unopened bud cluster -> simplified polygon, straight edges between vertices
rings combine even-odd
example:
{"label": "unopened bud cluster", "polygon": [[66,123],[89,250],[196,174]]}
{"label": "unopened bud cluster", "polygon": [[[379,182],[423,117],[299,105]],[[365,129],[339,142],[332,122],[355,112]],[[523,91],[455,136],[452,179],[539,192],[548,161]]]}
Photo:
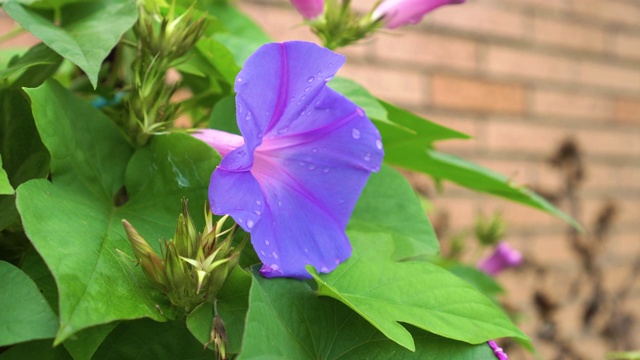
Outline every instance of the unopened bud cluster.
{"label": "unopened bud cluster", "polygon": [[170,128],[178,113],[178,105],[170,101],[177,88],[177,84],[167,84],[166,79],[167,71],[171,68],[196,45],[197,41],[203,36],[208,24],[208,18],[194,10],[193,6],[176,17],[175,0],[168,8],[163,9],[157,6],[139,6],[139,19],[133,29],[138,40],[137,45],[137,54],[133,66],[134,79],[133,88],[127,103],[129,110],[129,133],[134,134],[135,140],[138,144],[145,144],[152,134],[164,131]]}
{"label": "unopened bud cluster", "polygon": [[160,291],[166,295],[173,305],[182,308],[187,312],[191,311],[199,304],[210,300],[214,300],[231,270],[237,265],[244,242],[237,247],[233,247],[233,238],[238,225],[224,229],[224,225],[228,215],[213,224],[213,216],[210,211],[205,212],[205,227],[202,233],[197,232],[187,206],[187,201],[183,200],[182,208],[174,238],[161,244],[164,258],[162,260],[129,222],[123,219],[123,224],[137,260],[146,276]]}

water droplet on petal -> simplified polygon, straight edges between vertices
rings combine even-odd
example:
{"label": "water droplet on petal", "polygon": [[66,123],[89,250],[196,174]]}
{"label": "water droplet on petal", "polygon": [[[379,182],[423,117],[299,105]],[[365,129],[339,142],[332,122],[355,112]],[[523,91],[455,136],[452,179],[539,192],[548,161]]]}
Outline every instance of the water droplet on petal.
{"label": "water droplet on petal", "polygon": [[264,241],[266,242],[264,242],[266,246],[269,246],[270,244],[271,243],[267,240]]}
{"label": "water droplet on petal", "polygon": [[247,220],[247,227],[250,229],[252,229],[254,225],[254,222],[251,220]]}
{"label": "water droplet on petal", "polygon": [[306,253],[308,253],[309,252],[308,248],[305,248],[304,251]]}
{"label": "water droplet on petal", "polygon": [[238,222],[240,223],[244,223],[244,220],[242,218],[238,218]]}
{"label": "water droplet on petal", "polygon": [[365,116],[365,113],[363,109],[358,107],[356,111],[357,111],[358,115],[362,117]]}
{"label": "water droplet on petal", "polygon": [[308,82],[310,83],[314,81],[316,79],[312,76],[308,78],[307,81]]}
{"label": "water droplet on petal", "polygon": [[270,266],[272,270],[277,271],[279,270],[279,266],[277,264],[273,264]]}
{"label": "water droplet on petal", "polygon": [[308,166],[308,170],[312,171],[316,169],[316,165],[315,164],[311,164]]}
{"label": "water droplet on petal", "polygon": [[380,151],[382,148],[382,144],[381,140],[377,139],[379,140],[376,140],[376,146]]}
{"label": "water droplet on petal", "polygon": [[360,131],[358,129],[354,128],[352,130],[352,137],[355,139],[360,139],[361,135]]}
{"label": "water droplet on petal", "polygon": [[311,151],[314,153],[317,153],[318,149],[317,148],[313,148]]}
{"label": "water droplet on petal", "polygon": [[288,131],[288,127],[284,127],[278,130],[279,135],[280,134],[286,133]]}
{"label": "water droplet on petal", "polygon": [[364,156],[364,160],[366,161],[370,161],[371,159],[371,155],[372,154],[368,153]]}
{"label": "water droplet on petal", "polygon": [[310,87],[306,87],[305,90],[305,92],[307,92],[312,88]]}
{"label": "water droplet on petal", "polygon": [[328,268],[323,266],[320,270],[321,272],[328,273],[329,271],[329,269]]}
{"label": "water droplet on petal", "polygon": [[290,100],[290,102],[293,102],[295,99],[295,97],[291,97]]}
{"label": "water droplet on petal", "polygon": [[256,204],[259,205],[261,205],[261,201],[260,200],[256,200]]}
{"label": "water droplet on petal", "polygon": [[267,254],[263,251],[260,251],[261,255],[265,256]]}
{"label": "water droplet on petal", "polygon": [[340,259],[338,258],[336,258],[335,261],[336,264],[340,264]]}
{"label": "water droplet on petal", "polygon": [[272,252],[272,256],[276,259],[278,259],[278,256],[276,252]]}
{"label": "water droplet on petal", "polygon": [[241,78],[237,78],[237,82],[242,82],[242,79]]}
{"label": "water droplet on petal", "polygon": [[245,120],[250,120],[252,115],[251,112],[247,112],[245,118]]}
{"label": "water droplet on petal", "polygon": [[257,210],[252,211],[255,212],[253,213],[259,216],[261,215],[261,211]]}
{"label": "water droplet on petal", "polygon": [[305,166],[305,162],[301,162],[303,161],[299,162],[299,166],[304,167]]}
{"label": "water droplet on petal", "polygon": [[278,205],[281,206],[282,206],[282,202],[280,201],[278,201]]}
{"label": "water droplet on petal", "polygon": [[262,138],[264,134],[262,132],[258,132],[257,135],[258,138]]}
{"label": "water droplet on petal", "polygon": [[325,174],[330,172],[330,168],[327,167],[323,169],[323,173],[325,173]]}

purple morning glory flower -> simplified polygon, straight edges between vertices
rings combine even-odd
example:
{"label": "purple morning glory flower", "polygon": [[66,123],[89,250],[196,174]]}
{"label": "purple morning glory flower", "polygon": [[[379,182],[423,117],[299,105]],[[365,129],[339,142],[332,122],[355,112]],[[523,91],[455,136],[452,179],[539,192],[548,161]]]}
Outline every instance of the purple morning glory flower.
{"label": "purple morning glory flower", "polygon": [[507,268],[519,266],[523,260],[522,254],[518,251],[514,249],[506,242],[500,242],[493,253],[488,257],[480,261],[476,267],[481,270],[490,275],[495,275]]}
{"label": "purple morning glory flower", "polygon": [[344,63],[344,56],[308,42],[269,43],[258,49],[247,61],[235,81],[237,120],[242,137],[215,130],[200,130],[195,136],[211,145],[224,157],[212,176],[209,191],[212,211],[216,214],[229,214],[246,231],[250,233],[252,243],[263,264],[261,272],[266,277],[285,277],[310,278],[304,266],[311,264],[321,272],[329,272],[351,255],[351,248],[345,230],[357,200],[371,172],[378,171],[384,156],[379,132],[361,109],[345,97],[325,85]]}
{"label": "purple morning glory flower", "polygon": [[507,355],[503,350],[503,349],[498,346],[493,340],[489,340],[491,341],[488,341],[489,346],[491,347],[497,359],[502,360],[508,360],[508,356]]}

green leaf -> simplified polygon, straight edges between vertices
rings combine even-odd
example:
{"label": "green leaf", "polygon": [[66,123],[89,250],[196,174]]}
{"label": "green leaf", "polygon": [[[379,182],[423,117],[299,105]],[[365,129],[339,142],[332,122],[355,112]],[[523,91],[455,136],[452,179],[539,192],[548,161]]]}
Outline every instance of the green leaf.
{"label": "green leaf", "polygon": [[214,352],[208,349],[203,349],[202,345],[190,334],[185,325],[184,321],[179,320],[160,323],[144,319],[142,320],[123,322],[115,328],[98,349],[92,359],[98,360],[142,359],[165,360],[183,359],[188,360],[207,360],[214,359]]}
{"label": "green leaf", "polygon": [[46,180],[32,180],[17,188],[17,204],[25,230],[36,249],[48,265],[59,287],[60,320],[61,324],[56,339],[58,344],[73,334],[85,328],[117,320],[147,317],[163,321],[169,310],[158,311],[157,305],[165,305],[166,299],[153,290],[138,269],[126,264],[116,250],[132,253],[121,225],[121,219],[127,218],[152,245],[159,239],[173,235],[182,196],[189,197],[196,209],[201,209],[207,197],[206,191],[211,173],[219,161],[219,155],[205,144],[185,134],[174,134],[155,137],[149,146],[141,149],[132,156],[133,150],[114,124],[100,112],[67,91],[54,81],[48,81],[39,88],[26,90],[32,101],[34,117],[43,141],[51,153],[52,183]]}
{"label": "green leaf", "polygon": [[444,267],[448,269],[452,273],[472,285],[488,297],[492,298],[499,294],[504,293],[504,289],[490,276],[476,268],[455,262],[457,263],[445,264]]}
{"label": "green leaf", "polygon": [[423,255],[434,255],[439,253],[439,244],[432,226],[424,211],[420,202],[411,186],[402,175],[388,166],[382,166],[381,172],[372,174],[357,203],[347,228],[352,231],[366,231],[376,233],[384,232],[394,239],[395,247],[393,254],[393,258],[398,260]]}
{"label": "green leaf", "polygon": [[[31,107],[28,100],[22,90],[0,90],[0,155],[2,159],[2,165],[8,176],[9,181],[15,188],[22,183],[30,179],[46,177],[49,171],[49,154],[41,141],[35,126],[31,111]],[[5,229],[20,219],[15,206],[15,195],[0,195],[0,230]]]}
{"label": "green leaf", "polygon": [[41,16],[36,12],[27,8],[14,1],[5,3],[3,7],[4,11],[26,29],[63,57],[80,67],[87,74],[92,86],[97,87],[99,71],[102,63],[124,33],[131,28],[137,19],[138,14],[135,2],[127,0],[95,0],[90,2],[81,2],[65,6],[62,12],[63,16],[61,26],[57,26],[51,21]]}
{"label": "green leaf", "polygon": [[[217,301],[217,308],[219,315],[223,321],[228,339],[227,353],[239,353],[243,334],[246,315],[248,308],[248,301],[249,289],[251,285],[251,276],[237,266],[230,274],[219,294]],[[210,343],[210,336],[212,324],[214,316],[214,305],[208,302],[202,304],[189,314],[187,318],[187,326],[190,332],[203,344]],[[209,344],[210,348],[214,344]]]}
{"label": "green leaf", "polygon": [[201,68],[205,74],[209,74],[213,72],[218,73],[221,78],[229,84],[233,85],[235,81],[235,78],[240,70],[240,68],[236,63],[229,49],[219,42],[212,38],[202,38],[197,44],[197,53],[205,60],[208,65]]}
{"label": "green leaf", "polygon": [[6,351],[0,354],[0,360],[23,360],[27,359],[48,360],[74,360],[62,346],[53,347],[51,340],[38,340],[13,346]]}
{"label": "green leaf", "polygon": [[352,256],[335,270],[328,274],[319,275],[314,271],[310,272],[318,284],[318,294],[335,298],[350,307],[392,340],[412,351],[416,348],[411,335],[399,322],[407,323],[444,337],[475,344],[502,337],[514,337],[529,340],[508,318],[500,309],[472,286],[440,267],[431,263],[415,261],[395,262],[391,259],[393,244],[389,235],[381,233],[377,234],[350,232],[349,236],[354,250]]}
{"label": "green leaf", "polygon": [[363,109],[369,118],[377,121],[391,124],[387,116],[387,111],[377,99],[363,87],[354,81],[345,78],[337,77],[328,83],[328,86],[348,98]]}
{"label": "green leaf", "polygon": [[75,334],[74,336],[64,341],[63,345],[67,351],[71,354],[74,360],[90,360],[101,344],[110,333],[119,323],[116,322],[106,324],[92,327]]}
{"label": "green leaf", "polygon": [[14,190],[9,181],[7,174],[3,168],[2,165],[2,158],[0,153],[0,195],[10,195],[14,193]]}
{"label": "green leaf", "polygon": [[3,289],[0,293],[0,336],[0,346],[4,346],[31,340],[53,338],[56,332],[58,320],[33,281],[21,270],[6,262],[0,260],[0,283]]}
{"label": "green leaf", "polygon": [[48,78],[55,73],[62,62],[62,57],[48,47],[44,44],[40,43],[31,48],[23,55],[12,60],[7,68],[0,72],[0,79],[7,79],[13,76],[18,76],[16,80],[11,84],[15,87],[37,87]]}
{"label": "green leaf", "polygon": [[235,95],[229,95],[217,101],[211,113],[210,119],[208,124],[210,128],[224,131],[235,134],[240,135],[240,130],[239,130],[236,118]]}
{"label": "green leaf", "polygon": [[333,299],[317,296],[307,282],[291,279],[265,279],[254,271],[254,279],[251,287],[245,334],[241,354],[237,360],[270,359],[328,360],[339,359],[398,359],[402,360],[419,359],[439,359],[464,360],[491,359],[493,354],[488,345],[471,345],[443,338],[415,328],[409,328],[415,339],[416,351],[412,352],[401,347],[383,335],[364,319],[343,304]]}
{"label": "green leaf", "polygon": [[219,21],[224,29],[215,33],[211,36],[227,48],[232,54],[236,64],[242,65],[250,55],[254,53],[257,48],[264,44],[272,41],[270,37],[250,18],[234,7],[225,2],[217,2],[206,5],[207,11]]}
{"label": "green leaf", "polygon": [[36,284],[40,292],[45,298],[52,309],[57,313],[58,305],[58,291],[53,277],[43,260],[33,247],[29,247],[31,248],[25,253],[21,264],[21,268]]}

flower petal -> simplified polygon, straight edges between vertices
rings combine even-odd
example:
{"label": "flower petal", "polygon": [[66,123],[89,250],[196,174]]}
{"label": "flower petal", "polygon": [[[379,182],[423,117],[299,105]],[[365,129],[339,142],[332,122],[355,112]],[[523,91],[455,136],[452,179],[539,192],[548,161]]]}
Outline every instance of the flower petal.
{"label": "flower petal", "polygon": [[261,46],[247,61],[243,69],[237,76],[235,85],[236,97],[236,113],[239,127],[247,145],[247,151],[251,152],[266,138],[276,137],[298,131],[295,121],[325,86],[344,62],[344,56],[335,53],[312,43],[295,41],[283,43],[272,43]]}
{"label": "flower petal", "polygon": [[246,232],[251,232],[255,225],[259,223],[265,208],[265,200],[259,184],[250,172],[236,172],[224,170],[219,167],[212,174],[209,190],[209,196],[211,211],[215,214],[229,214]]}
{"label": "flower petal", "polygon": [[245,144],[242,137],[237,135],[214,129],[198,129],[198,131],[194,132],[192,136],[206,143],[212,147],[223,157],[233,150]]}

